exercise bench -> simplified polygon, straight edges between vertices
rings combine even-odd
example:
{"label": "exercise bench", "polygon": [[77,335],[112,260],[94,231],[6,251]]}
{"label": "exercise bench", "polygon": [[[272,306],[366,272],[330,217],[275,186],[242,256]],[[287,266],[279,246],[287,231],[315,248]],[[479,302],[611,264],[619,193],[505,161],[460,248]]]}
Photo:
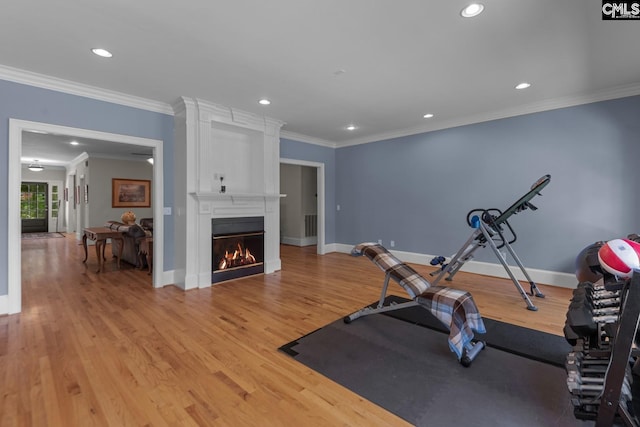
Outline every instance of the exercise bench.
{"label": "exercise bench", "polygon": [[[410,266],[402,262],[381,245],[374,243],[361,243],[353,248],[351,255],[356,256],[366,256],[384,272],[385,276],[380,299],[376,307],[366,307],[345,317],[343,322],[350,323],[357,319],[368,315],[392,311],[414,306],[422,306],[438,319],[449,331],[448,343],[451,351],[455,353],[462,366],[468,367],[485,345],[482,341],[473,341],[474,331],[478,333],[485,333],[486,331],[482,318],[469,292],[438,286],[433,286],[422,276]],[[404,303],[392,303],[384,305],[390,279],[394,280],[408,293],[412,300]]]}

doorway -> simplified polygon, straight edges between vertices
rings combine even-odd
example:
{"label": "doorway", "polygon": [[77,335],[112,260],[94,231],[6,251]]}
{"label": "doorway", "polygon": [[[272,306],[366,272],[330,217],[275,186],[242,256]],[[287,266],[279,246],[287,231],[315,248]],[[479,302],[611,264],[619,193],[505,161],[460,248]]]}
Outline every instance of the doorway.
{"label": "doorway", "polygon": [[63,195],[61,193],[62,185],[62,181],[22,181],[21,185],[20,200],[20,207],[21,229],[21,233],[36,233],[59,232],[64,230],[63,216],[64,206],[61,204]]}
{"label": "doorway", "polygon": [[[152,194],[155,229],[164,231],[163,207],[164,203],[163,162],[163,142],[158,140],[90,130],[15,119],[9,119],[8,180],[8,228],[7,232],[8,240],[8,247],[20,248],[21,244],[20,194],[22,178],[21,165],[22,139],[23,132],[35,131],[68,136],[101,140],[147,147],[152,148],[154,161]],[[7,255],[8,307],[8,314],[20,313],[21,309],[22,298],[21,267],[21,250],[10,250]],[[154,265],[161,267],[153,269],[152,283],[154,287],[160,287],[164,285],[163,275],[164,255],[164,235],[160,232],[154,238]]]}
{"label": "doorway", "polygon": [[[280,158],[281,170],[283,165],[295,165],[310,168],[315,171],[315,192],[311,195],[307,190],[305,197],[301,196],[301,205],[310,205],[303,200],[315,199],[315,215],[307,215],[305,211],[301,216],[302,244],[306,241],[304,235],[309,233],[309,229],[314,231],[310,234],[315,234],[316,253],[321,255],[326,253],[325,240],[325,166],[323,163],[292,159]],[[281,221],[287,221],[286,217],[283,218],[283,211],[281,208]],[[311,224],[308,222],[311,217]],[[282,190],[282,181],[280,184]]]}
{"label": "doorway", "polygon": [[45,233],[49,231],[48,222],[49,211],[48,206],[48,186],[46,182],[22,182],[21,186],[20,203],[21,233]]}

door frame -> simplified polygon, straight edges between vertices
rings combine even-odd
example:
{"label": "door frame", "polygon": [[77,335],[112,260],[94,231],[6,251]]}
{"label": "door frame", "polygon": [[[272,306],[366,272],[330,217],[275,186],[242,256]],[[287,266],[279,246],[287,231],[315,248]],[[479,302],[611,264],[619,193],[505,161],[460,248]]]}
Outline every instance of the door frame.
{"label": "door frame", "polygon": [[316,168],[317,186],[317,195],[318,229],[317,250],[317,254],[324,255],[327,250],[325,246],[325,167],[324,163],[293,159],[285,158],[280,158],[280,164],[286,164],[304,166]]}
{"label": "door frame", "polygon": [[21,270],[20,199],[22,137],[23,131],[36,131],[60,134],[81,138],[97,139],[152,148],[154,161],[152,190],[153,194],[154,230],[159,230],[158,235],[154,237],[154,266],[161,267],[153,269],[152,283],[154,287],[162,287],[164,245],[163,190],[163,141],[159,140],[105,132],[16,119],[9,119],[8,176],[8,203],[7,222],[8,252],[7,256],[8,302],[8,314],[20,313],[21,309],[22,297],[21,290]]}
{"label": "door frame", "polygon": [[[46,180],[48,187],[47,201],[48,205],[48,232],[64,232],[64,221],[60,224],[60,216],[64,211],[64,194],[63,192],[64,188],[62,180]],[[52,216],[53,209],[52,190],[52,186],[58,186],[58,217],[54,219]]]}

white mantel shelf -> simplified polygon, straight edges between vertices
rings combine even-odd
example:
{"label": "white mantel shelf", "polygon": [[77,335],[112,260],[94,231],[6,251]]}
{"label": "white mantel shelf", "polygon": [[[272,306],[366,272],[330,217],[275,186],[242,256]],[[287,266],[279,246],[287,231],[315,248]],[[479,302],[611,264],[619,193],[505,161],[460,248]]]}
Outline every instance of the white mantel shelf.
{"label": "white mantel shelf", "polygon": [[200,201],[218,201],[227,200],[234,201],[235,199],[242,200],[276,200],[283,197],[286,197],[286,194],[273,194],[251,193],[233,193],[199,192],[188,193],[197,200]]}

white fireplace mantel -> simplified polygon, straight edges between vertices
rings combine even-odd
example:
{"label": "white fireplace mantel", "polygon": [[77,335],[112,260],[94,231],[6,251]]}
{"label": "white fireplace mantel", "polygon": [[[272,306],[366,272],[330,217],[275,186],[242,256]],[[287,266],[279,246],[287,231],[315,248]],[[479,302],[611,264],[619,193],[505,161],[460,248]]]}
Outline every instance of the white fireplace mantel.
{"label": "white fireplace mantel", "polygon": [[251,216],[266,216],[268,212],[271,212],[271,202],[276,201],[285,196],[280,194],[240,193],[191,193],[190,195],[198,201],[199,215],[209,215],[213,218],[225,218]]}
{"label": "white fireplace mantel", "polygon": [[[279,236],[279,201],[280,197],[279,166],[279,133],[283,122],[197,99],[183,98],[174,106],[176,125],[176,147],[184,146],[184,150],[176,154],[177,162],[184,164],[178,169],[185,170],[185,176],[176,179],[176,188],[183,188],[184,202],[184,212],[177,208],[176,233],[181,243],[176,245],[176,255],[181,261],[176,271],[184,270],[184,279],[175,281],[185,289],[211,286],[212,261],[211,244],[211,218],[263,216],[265,227],[265,273],[271,273],[280,269]],[[220,193],[222,183],[226,188],[226,192]]]}
{"label": "white fireplace mantel", "polygon": [[206,192],[204,193],[195,192],[189,194],[199,201],[213,201],[228,200],[232,201],[239,200],[259,200],[257,201],[274,199],[276,200],[287,196],[283,194],[272,194],[250,193],[224,193]]}

